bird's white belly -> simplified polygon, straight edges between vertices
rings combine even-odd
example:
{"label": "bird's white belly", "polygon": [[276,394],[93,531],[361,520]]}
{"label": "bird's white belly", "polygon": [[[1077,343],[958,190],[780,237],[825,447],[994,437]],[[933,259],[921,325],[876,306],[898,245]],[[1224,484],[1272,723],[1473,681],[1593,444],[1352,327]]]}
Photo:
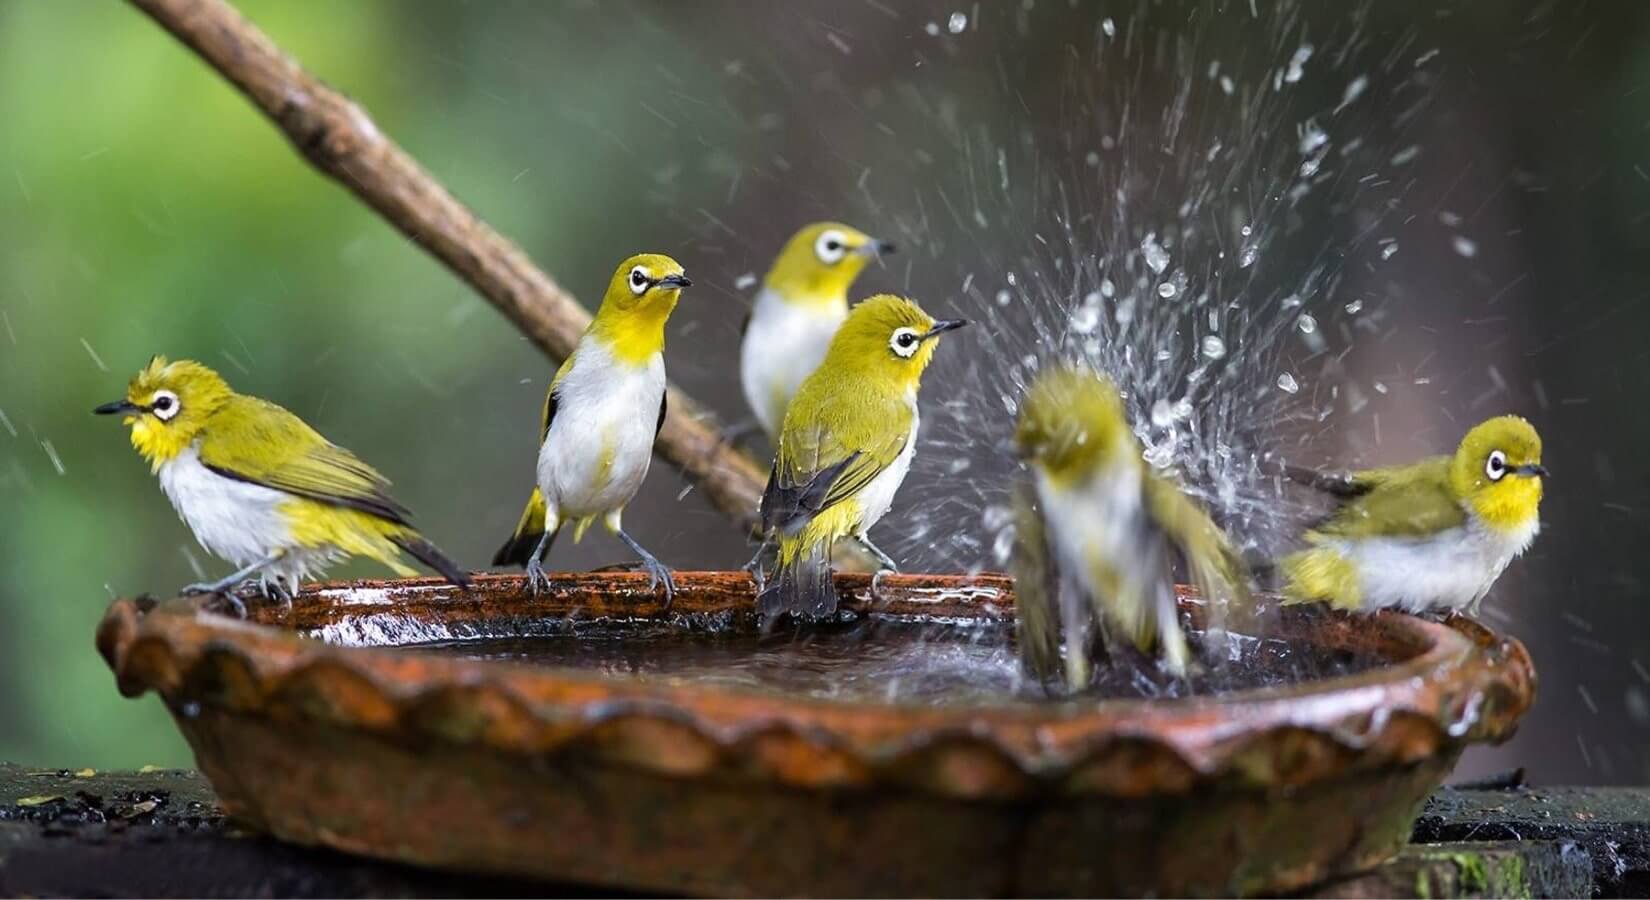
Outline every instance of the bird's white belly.
{"label": "bird's white belly", "polygon": [[846,315],[846,304],[787,303],[765,287],[758,297],[741,344],[740,379],[746,400],[762,427],[770,436],[777,435],[782,425],[785,409],[804,379],[820,365],[835,333]]}
{"label": "bird's white belly", "polygon": [[898,490],[910,469],[916,448],[919,419],[913,401],[913,414],[910,434],[904,446],[892,463],[871,480],[859,494],[860,524],[856,534],[862,536],[887,513]]}
{"label": "bird's white belly", "polygon": [[291,498],[280,491],[220,475],[202,464],[196,447],[190,447],[159,466],[158,475],[162,489],[198,541],[207,551],[240,567],[262,560],[277,550],[294,548],[290,527],[280,507]]}
{"label": "bird's white belly", "polygon": [[1097,580],[1100,565],[1115,569],[1119,577],[1131,582],[1131,588],[1163,577],[1161,541],[1146,524],[1140,471],[1131,465],[1108,465],[1079,486],[1056,487],[1039,473],[1036,482],[1049,542],[1063,576],[1074,579],[1086,594],[1099,597],[1106,593]]}
{"label": "bird's white belly", "polygon": [[1483,527],[1473,520],[1439,535],[1422,538],[1394,537],[1332,540],[1328,543],[1354,565],[1359,577],[1363,609],[1397,608],[1414,613],[1431,609],[1461,610],[1473,606],[1485,595],[1510,562],[1528,546],[1539,529],[1539,521],[1533,517],[1526,527],[1506,533]]}
{"label": "bird's white belly", "polygon": [[587,339],[580,347],[574,365],[558,387],[557,410],[538,457],[538,482],[549,507],[565,521],[621,510],[637,493],[649,468],[665,383],[662,356],[639,368],[616,362],[602,346]]}

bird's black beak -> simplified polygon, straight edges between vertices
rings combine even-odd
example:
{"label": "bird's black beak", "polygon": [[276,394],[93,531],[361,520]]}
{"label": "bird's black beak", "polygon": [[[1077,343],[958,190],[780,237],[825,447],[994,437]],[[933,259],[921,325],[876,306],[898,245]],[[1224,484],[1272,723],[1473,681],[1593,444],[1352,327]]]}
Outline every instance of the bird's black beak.
{"label": "bird's black beak", "polygon": [[952,320],[938,320],[931,327],[922,337],[925,340],[935,337],[942,333],[960,328],[970,324],[968,320],[960,319],[954,319]]}
{"label": "bird's black beak", "polygon": [[870,239],[856,248],[859,254],[870,257],[879,257],[897,252],[897,245],[889,241],[874,239]]}
{"label": "bird's black beak", "polygon": [[664,276],[655,283],[661,286],[673,287],[679,289],[688,287],[692,285],[692,281],[684,274],[672,274]]}
{"label": "bird's black beak", "polygon": [[1549,472],[1547,468],[1540,464],[1527,464],[1516,467],[1515,472],[1521,476],[1530,477],[1538,477],[1545,478],[1549,477]]}
{"label": "bird's black beak", "polygon": [[94,414],[103,415],[114,415],[141,412],[143,408],[125,399],[100,405],[93,410]]}

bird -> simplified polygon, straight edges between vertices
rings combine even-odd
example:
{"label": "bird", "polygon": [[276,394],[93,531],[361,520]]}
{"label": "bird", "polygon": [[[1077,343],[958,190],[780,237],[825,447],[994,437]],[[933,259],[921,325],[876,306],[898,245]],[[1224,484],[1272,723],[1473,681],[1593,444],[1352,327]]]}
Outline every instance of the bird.
{"label": "bird", "polygon": [[410,524],[410,512],[387,493],[389,481],[348,450],[333,444],[290,411],[266,400],[235,392],[218,373],[197,361],[156,356],[131,380],[123,398],[95,408],[95,414],[124,416],[133,446],[150,465],[168,499],[204,549],[239,568],[219,581],[187,585],[182,592],[220,594],[244,617],[246,608],[233,592],[253,578],[266,598],[289,602],[305,579],[350,556],[373,558],[403,577],[417,574],[398,557],[406,552],[463,589],[471,586],[470,576]]}
{"label": "bird", "polygon": [[836,222],[818,222],[803,227],[791,237],[773,263],[741,331],[740,372],[742,391],[761,429],[776,445],[786,410],[803,381],[822,362],[832,337],[848,314],[848,290],[870,260],[895,252],[895,245]]}
{"label": "bird", "polygon": [[1368,611],[1391,608],[1412,612],[1474,612],[1508,564],[1530,546],[1540,530],[1539,507],[1548,470],[1542,463],[1542,440],[1526,419],[1505,414],[1485,421],[1469,429],[1452,455],[1440,455],[1409,464],[1336,474],[1286,466],[1285,477],[1332,496],[1335,504],[1331,512],[1304,532],[1305,547],[1284,557],[1279,564],[1286,602],[1326,601],[1335,609]]}
{"label": "bird", "polygon": [[1248,570],[1227,536],[1180,487],[1148,466],[1127,417],[1122,398],[1112,382],[1086,365],[1055,361],[1035,375],[1023,398],[1013,437],[1016,451],[1030,475],[1014,488],[1016,625],[1018,647],[1025,669],[1044,682],[1062,673],[1068,691],[1085,689],[1092,677],[1091,647],[1097,644],[1109,654],[1127,644],[1158,656],[1169,674],[1185,676],[1191,654],[1178,614],[1173,577],[1173,560],[1178,555],[1205,601],[1220,607],[1249,603]]}
{"label": "bird", "polygon": [[650,578],[650,590],[662,587],[667,606],[675,594],[672,572],[622,528],[622,513],[644,482],[652,456],[652,448],[667,412],[666,377],[663,356],[665,326],[683,290],[692,284],[680,263],[662,254],[638,254],[625,259],[614,272],[591,324],[554,375],[543,406],[535,486],[517,526],[492,559],[495,566],[524,565],[530,589],[535,594],[549,585],[542,563],[560,529],[571,523],[577,543],[597,517],[639,557]]}
{"label": "bird", "polygon": [[868,539],[868,530],[887,512],[910,467],[915,451],[919,420],[917,397],[923,372],[931,362],[940,335],[969,324],[961,319],[935,320],[912,300],[884,293],[857,303],[832,340],[820,366],[804,380],[785,415],[776,455],[759,507],[765,547],[776,540],[779,548],[772,584],[759,577],[758,615],[765,628],[785,613],[814,617],[834,614],[838,601],[831,579],[831,547],[839,539],[853,537],[880,561],[879,573],[899,570],[895,562]]}

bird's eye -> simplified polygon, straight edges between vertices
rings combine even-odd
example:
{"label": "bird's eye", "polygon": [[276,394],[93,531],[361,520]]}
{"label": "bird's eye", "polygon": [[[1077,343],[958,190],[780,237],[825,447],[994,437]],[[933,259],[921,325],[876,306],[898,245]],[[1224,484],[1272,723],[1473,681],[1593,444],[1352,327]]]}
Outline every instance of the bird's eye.
{"label": "bird's eye", "polygon": [[156,417],[164,421],[172,419],[179,410],[178,398],[172,391],[162,390],[156,393],[150,404],[150,409]]}
{"label": "bird's eye", "polygon": [[903,327],[895,330],[890,341],[890,346],[894,353],[903,358],[909,358],[915,353],[920,342],[920,336],[912,329]]}
{"label": "bird's eye", "polygon": [[650,283],[650,279],[645,268],[638,265],[630,271],[629,282],[630,288],[635,295],[640,295],[645,292]]}
{"label": "bird's eye", "polygon": [[1502,451],[1496,450],[1490,453],[1486,461],[1485,472],[1492,481],[1500,481],[1508,471],[1506,457]]}
{"label": "bird's eye", "polygon": [[815,248],[816,255],[821,262],[827,265],[832,265],[842,260],[846,253],[846,241],[844,236],[841,232],[834,230],[828,230],[821,233],[816,241]]}

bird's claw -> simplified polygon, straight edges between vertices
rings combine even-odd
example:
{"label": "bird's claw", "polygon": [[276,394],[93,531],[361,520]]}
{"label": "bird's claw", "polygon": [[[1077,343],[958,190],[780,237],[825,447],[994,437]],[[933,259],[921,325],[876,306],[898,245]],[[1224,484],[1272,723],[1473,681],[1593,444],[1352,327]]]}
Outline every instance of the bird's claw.
{"label": "bird's claw", "polygon": [[180,589],[180,594],[186,596],[201,596],[218,597],[226,600],[238,618],[245,619],[249,614],[244,602],[235,593],[245,585],[226,586],[220,582],[212,583],[191,583]]}
{"label": "bird's claw", "polygon": [[526,579],[530,593],[536,597],[543,591],[549,588],[549,579],[541,562],[535,559],[529,561],[526,567]]}
{"label": "bird's claw", "polygon": [[870,594],[873,600],[880,602],[886,602],[888,598],[884,596],[881,590],[881,579],[888,574],[898,574],[898,569],[889,567],[884,567],[878,569],[872,576],[870,584]]}
{"label": "bird's claw", "polygon": [[657,590],[662,584],[664,593],[664,607],[667,611],[672,604],[676,587],[672,572],[667,567],[655,560],[643,560],[642,566],[650,575],[649,590]]}

